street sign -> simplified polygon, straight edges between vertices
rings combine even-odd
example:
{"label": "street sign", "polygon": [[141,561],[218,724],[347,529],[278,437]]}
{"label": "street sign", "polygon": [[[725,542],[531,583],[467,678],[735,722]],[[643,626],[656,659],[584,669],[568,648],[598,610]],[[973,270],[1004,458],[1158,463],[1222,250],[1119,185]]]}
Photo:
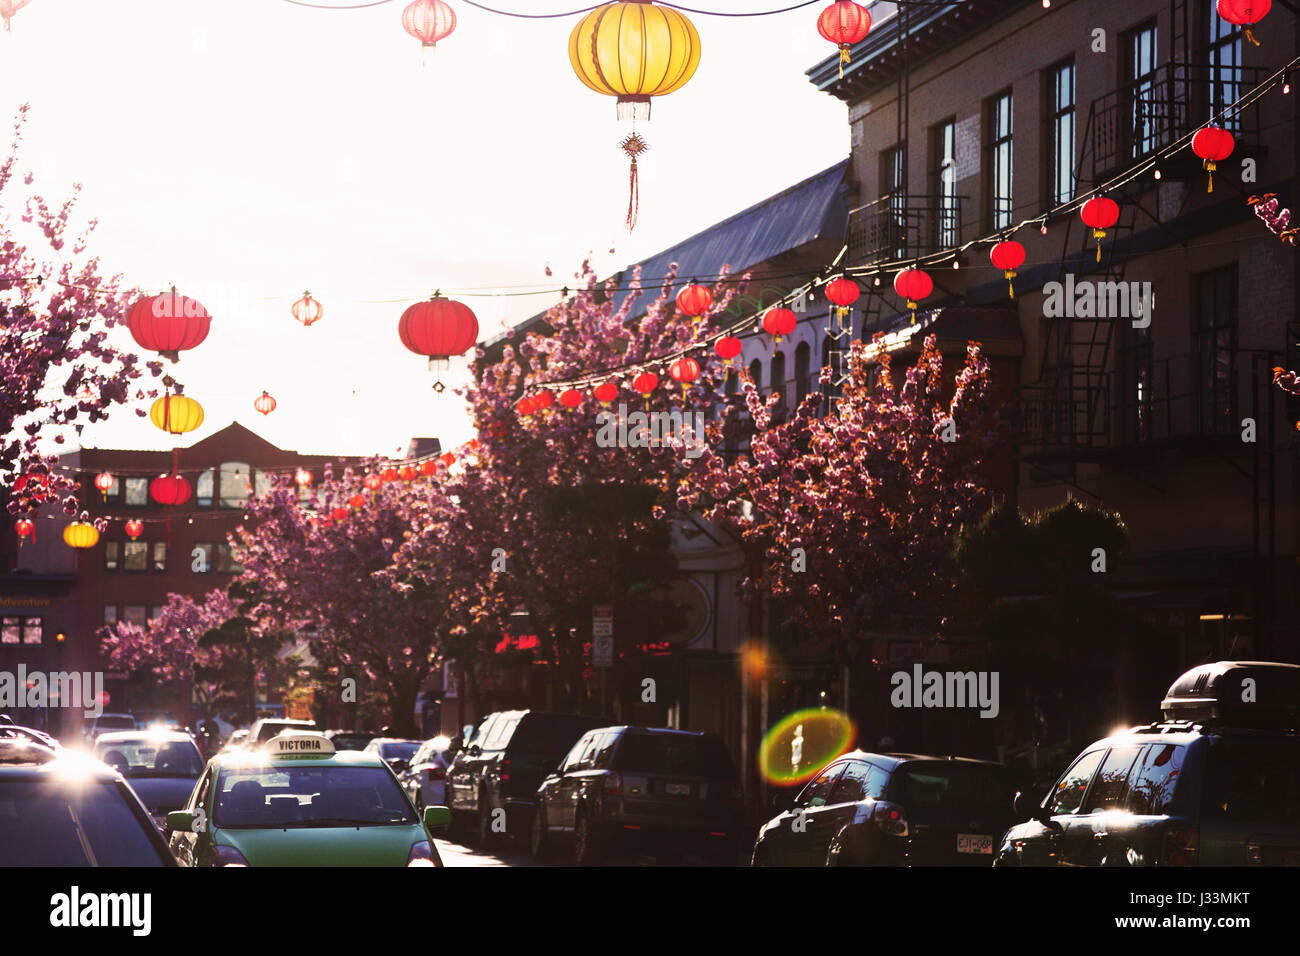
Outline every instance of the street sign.
{"label": "street sign", "polygon": [[613,608],[609,605],[598,605],[593,607],[593,638],[613,637]]}
{"label": "street sign", "polygon": [[598,636],[593,639],[592,666],[598,668],[609,668],[613,666],[614,646],[613,636]]}

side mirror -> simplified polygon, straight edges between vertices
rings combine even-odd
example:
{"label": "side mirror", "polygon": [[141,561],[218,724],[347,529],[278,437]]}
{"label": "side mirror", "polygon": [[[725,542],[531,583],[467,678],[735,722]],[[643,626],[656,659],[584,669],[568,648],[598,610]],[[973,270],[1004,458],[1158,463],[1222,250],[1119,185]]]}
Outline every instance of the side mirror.
{"label": "side mirror", "polygon": [[432,832],[445,830],[449,825],[452,819],[451,810],[445,806],[427,806],[423,812],[423,821],[426,829]]}
{"label": "side mirror", "polygon": [[781,789],[773,792],[770,799],[770,807],[773,813],[778,814],[789,811],[793,808],[795,800],[795,795],[793,791],[789,789]]}
{"label": "side mirror", "polygon": [[192,832],[195,820],[195,813],[191,810],[170,811],[166,817],[166,829],[169,833],[182,832]]}
{"label": "side mirror", "polygon": [[479,745],[475,744],[470,747],[468,752],[470,756],[475,757],[482,755],[482,750]]}

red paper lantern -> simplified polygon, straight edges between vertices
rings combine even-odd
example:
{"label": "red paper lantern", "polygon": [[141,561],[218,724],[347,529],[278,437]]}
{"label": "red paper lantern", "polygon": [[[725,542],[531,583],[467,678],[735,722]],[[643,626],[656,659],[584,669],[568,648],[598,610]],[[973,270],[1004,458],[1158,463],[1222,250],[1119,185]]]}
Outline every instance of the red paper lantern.
{"label": "red paper lantern", "polygon": [[[436,294],[429,301],[417,303],[404,311],[399,322],[399,338],[409,350],[429,358],[430,369],[439,372],[444,369],[450,357],[464,354],[473,346],[478,336],[479,326],[474,313],[462,303],[443,298]],[[435,381],[434,390],[441,392],[444,387],[440,381]]]}
{"label": "red paper lantern", "polygon": [[178,360],[180,351],[195,348],[205,340],[210,330],[211,317],[205,308],[195,300],[177,294],[174,287],[170,292],[140,299],[129,309],[127,323],[133,338],[143,349],[157,352],[173,361]]}
{"label": "red paper lantern", "polygon": [[299,487],[306,487],[311,485],[313,481],[313,477],[310,471],[302,468],[298,468],[295,473],[295,481]]}
{"label": "red paper lantern", "polygon": [[277,402],[265,389],[262,394],[255,400],[254,405],[256,410],[265,416],[270,414],[277,406]]}
{"label": "red paper lantern", "polygon": [[1016,271],[1024,262],[1026,258],[1026,252],[1022,244],[1013,240],[1004,240],[995,244],[990,251],[990,260],[994,268],[1002,270],[1009,284],[1010,297],[1014,298],[1014,287],[1011,281],[1016,276]]}
{"label": "red paper lantern", "polygon": [[826,285],[825,292],[829,301],[836,306],[837,313],[841,319],[848,315],[853,304],[860,298],[861,291],[856,281],[842,276],[834,279]]}
{"label": "red paper lantern", "polygon": [[410,465],[405,465],[399,471],[399,476],[402,481],[407,482],[411,482],[416,478],[418,473],[414,467]]}
{"label": "red paper lantern", "polygon": [[618,386],[611,382],[604,382],[594,388],[593,393],[596,398],[604,405],[608,405],[618,397]]}
{"label": "red paper lantern", "polygon": [[1213,192],[1213,176],[1217,163],[1227,158],[1233,151],[1235,143],[1232,133],[1225,129],[1214,125],[1208,125],[1194,133],[1191,145],[1194,153],[1203,160],[1203,166],[1208,174],[1207,192]]}
{"label": "red paper lantern", "polygon": [[454,31],[457,22],[454,10],[442,0],[416,0],[404,9],[402,16],[402,25],[409,34],[422,42],[424,48],[436,48],[436,42],[448,36]]}
{"label": "red paper lantern", "polygon": [[562,406],[568,408],[575,408],[581,404],[582,398],[581,392],[575,389],[567,389],[560,394],[559,401]]}
{"label": "red paper lantern", "polygon": [[1259,45],[1252,28],[1271,10],[1272,0],[1217,0],[1216,9],[1219,16],[1230,23],[1244,27],[1244,35],[1254,45]]}
{"label": "red paper lantern", "polygon": [[349,499],[349,504],[351,508],[359,510],[365,506],[365,497],[360,494],[354,494]]}
{"label": "red paper lantern", "polygon": [[732,336],[727,336],[718,340],[715,346],[715,352],[724,360],[724,364],[731,365],[731,360],[740,354],[743,348],[743,344],[739,338]]}
{"label": "red paper lantern", "polygon": [[795,330],[797,323],[797,317],[792,310],[782,307],[774,307],[766,312],[762,321],[764,331],[773,336],[775,343],[779,343],[783,337],[789,335]]}
{"label": "red paper lantern", "polygon": [[871,24],[871,17],[866,8],[851,0],[838,0],[820,13],[818,20],[818,31],[823,38],[838,45],[840,50],[840,77],[843,77],[844,64],[850,62],[850,48],[868,35]]}
{"label": "red paper lantern", "polygon": [[340,506],[333,508],[331,514],[334,521],[343,521],[348,516],[349,508]]}
{"label": "red paper lantern", "polygon": [[421,463],[419,469],[421,474],[425,476],[432,476],[436,474],[438,462],[432,458]]}
{"label": "red paper lantern", "polygon": [[398,470],[392,467],[385,468],[381,475],[382,481],[388,483],[398,480],[399,476]]}
{"label": "red paper lantern", "polygon": [[380,475],[372,473],[365,476],[363,480],[363,484],[365,488],[371,491],[376,491],[382,486],[383,480]]}
{"label": "red paper lantern", "polygon": [[713,304],[713,296],[709,289],[692,281],[677,295],[676,302],[678,311],[698,322]]}
{"label": "red paper lantern", "polygon": [[25,539],[34,535],[34,521],[24,518],[16,521],[14,527],[20,539],[20,545],[25,542]]}
{"label": "red paper lantern", "polygon": [[553,405],[555,397],[552,391],[546,390],[542,390],[533,397],[535,410],[541,410],[549,408]]}
{"label": "red paper lantern", "polygon": [[530,415],[538,409],[534,398],[526,396],[516,403],[516,411],[522,416]]}
{"label": "red paper lantern", "polygon": [[150,485],[150,494],[154,501],[165,506],[173,506],[182,504],[191,498],[191,486],[185,478],[175,474],[168,474],[164,473],[153,480]]}
{"label": "red paper lantern", "polygon": [[659,384],[659,376],[655,373],[647,371],[641,373],[634,379],[632,384],[634,390],[642,394],[647,400],[651,394]]}
{"label": "red paper lantern", "polygon": [[134,540],[140,537],[144,529],[143,523],[137,519],[130,519],[125,524],[124,529],[127,536]]}
{"label": "red paper lantern", "polygon": [[1117,202],[1106,197],[1094,197],[1083,204],[1080,210],[1081,219],[1085,225],[1093,230],[1094,238],[1098,240],[1097,251],[1097,262],[1101,261],[1101,240],[1106,236],[1106,230],[1114,226],[1118,219],[1119,210]]}
{"label": "red paper lantern", "polygon": [[679,359],[672,364],[669,371],[670,376],[682,385],[684,397],[690,385],[701,375],[701,368],[699,363],[695,358],[687,356]]}
{"label": "red paper lantern", "polygon": [[308,327],[320,320],[323,315],[323,308],[320,303],[312,298],[311,292],[304,292],[303,298],[294,303],[291,309],[293,317],[302,324]]}
{"label": "red paper lantern", "polygon": [[111,488],[114,482],[114,477],[111,473],[105,472],[101,472],[96,475],[94,479],[94,486],[106,496],[106,492]]}
{"label": "red paper lantern", "polygon": [[906,299],[907,308],[915,312],[918,300],[925,298],[933,291],[933,281],[927,273],[917,268],[908,268],[897,273],[894,280],[894,288],[897,294]]}
{"label": "red paper lantern", "polygon": [[455,457],[454,453],[449,452],[443,454],[439,459],[445,466],[450,467],[455,461]]}

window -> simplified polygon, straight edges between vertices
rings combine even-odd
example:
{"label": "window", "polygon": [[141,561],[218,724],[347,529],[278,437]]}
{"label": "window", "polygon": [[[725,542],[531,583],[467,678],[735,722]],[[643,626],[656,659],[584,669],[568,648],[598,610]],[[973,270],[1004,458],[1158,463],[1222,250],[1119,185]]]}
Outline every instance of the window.
{"label": "window", "polygon": [[1103,811],[1119,809],[1125,805],[1130,771],[1138,754],[1139,746],[1134,744],[1125,746],[1112,748],[1101,766],[1089,796],[1086,812]]}
{"label": "window", "polygon": [[1235,413],[1236,396],[1237,278],[1236,267],[1230,267],[1194,276],[1194,300],[1198,386],[1199,426],[1202,434],[1221,434],[1235,432],[1239,427]]}
{"label": "window", "polygon": [[905,147],[901,145],[881,152],[881,186],[882,198],[887,198],[888,217],[886,221],[886,244],[894,258],[904,258],[907,253],[907,215],[906,154]]}
{"label": "window", "polygon": [[[1215,4],[1208,2],[1209,26],[1207,58],[1209,70],[1209,87],[1208,120],[1217,117],[1219,113],[1236,101],[1241,95],[1241,73],[1243,62],[1242,31],[1218,15]],[[1229,116],[1219,117],[1213,121],[1237,134],[1241,126],[1240,112]]]}
{"label": "window", "polygon": [[104,500],[110,503],[118,503],[121,497],[122,487],[121,479],[114,475],[112,483],[104,494]]}
{"label": "window", "polygon": [[588,734],[579,740],[568,753],[561,763],[562,772],[568,772],[578,769],[583,755],[594,738],[595,734]]}
{"label": "window", "polygon": [[801,403],[810,390],[810,355],[811,349],[809,344],[805,342],[798,345],[795,352],[795,381],[796,403]]}
{"label": "window", "polygon": [[829,803],[857,802],[869,799],[878,799],[882,796],[888,780],[888,773],[873,765],[862,761],[852,761],[847,764],[843,774],[835,785]]}
{"label": "window", "polygon": [[148,609],[147,620],[151,625],[156,621],[162,609],[156,606],[153,606]]}
{"label": "window", "polygon": [[1082,802],[1089,783],[1106,752],[1104,748],[1088,752],[1079,758],[1058,782],[1048,805],[1050,815],[1072,814],[1078,809]]}
{"label": "window", "polygon": [[845,766],[845,763],[836,763],[826,769],[807,785],[796,802],[796,806],[805,807],[819,807],[825,805],[831,794],[832,786]]}
{"label": "window", "polygon": [[596,748],[594,752],[592,765],[594,769],[606,769],[610,766],[613,754],[620,735],[616,733],[605,733],[599,737]]}
{"label": "window", "polygon": [[770,387],[772,392],[779,396],[775,411],[775,415],[780,415],[785,411],[786,361],[785,352],[777,351],[772,357]]}
{"label": "window", "polygon": [[196,543],[191,552],[191,572],[196,573],[210,573],[213,569],[214,546],[210,543]]}
{"label": "window", "polygon": [[987,145],[989,156],[988,170],[989,198],[988,218],[994,230],[1011,225],[1014,208],[1012,194],[1012,96],[1009,90],[994,97],[988,104],[988,122]]}
{"label": "window", "polygon": [[1076,123],[1075,78],[1075,65],[1072,60],[1055,66],[1048,71],[1048,88],[1047,107],[1050,166],[1049,170],[1048,205],[1057,205],[1069,202],[1074,199],[1074,178],[1073,173]]}
{"label": "window", "polygon": [[236,561],[231,544],[222,542],[217,547],[217,572],[222,573],[239,574],[244,568]]}
{"label": "window", "polygon": [[1166,813],[1171,805],[1186,748],[1172,744],[1147,744],[1133,769],[1128,786],[1128,808],[1133,814],[1154,815]]}
{"label": "window", "polygon": [[112,605],[104,606],[104,625],[113,625],[117,623],[118,618],[117,607]]}
{"label": "window", "polygon": [[1119,366],[1126,376],[1125,391],[1122,410],[1127,417],[1123,423],[1129,429],[1134,440],[1143,441],[1152,439],[1153,413],[1153,365],[1154,349],[1150,329],[1126,329],[1127,343],[1120,349]]}
{"label": "window", "polygon": [[153,556],[152,569],[156,572],[166,572],[166,556],[167,546],[165,542],[155,542],[153,545]]}
{"label": "window", "polygon": [[[519,721],[518,716],[507,719],[501,719],[496,722],[490,735],[482,745],[482,750],[492,750],[503,749],[508,743],[513,732]],[[589,747],[594,741],[589,743]]]}
{"label": "window", "polygon": [[148,567],[148,545],[144,542],[126,542],[123,547],[123,566],[126,571],[146,571]]}
{"label": "window", "polygon": [[937,199],[935,221],[932,225],[936,248],[945,249],[954,247],[958,242],[957,227],[956,163],[955,158],[955,119],[949,119],[932,129],[932,147],[931,190]]}
{"label": "window", "polygon": [[198,507],[211,507],[213,503],[214,487],[214,469],[207,469],[200,474],[197,479],[195,489],[196,502]]}
{"label": "window", "polygon": [[256,496],[260,498],[274,487],[276,480],[276,475],[262,470],[256,470],[254,478],[254,487]]}
{"label": "window", "polygon": [[119,569],[119,554],[120,546],[119,542],[113,541],[107,541],[105,544],[105,554],[104,569],[107,571],[115,571]]}
{"label": "window", "polygon": [[221,465],[219,481],[219,504],[221,508],[236,509],[243,508],[250,496],[251,484],[251,472],[249,464],[236,462],[226,462]]}
{"label": "window", "polygon": [[146,608],[143,606],[125,606],[122,610],[122,620],[127,623],[142,627],[146,625]]}
{"label": "window", "polygon": [[147,506],[149,502],[148,491],[149,482],[147,478],[139,477],[130,477],[125,479],[125,496],[124,503],[128,506]]}
{"label": "window", "polygon": [[1131,158],[1140,158],[1163,144],[1159,122],[1161,111],[1156,74],[1157,40],[1157,26],[1151,22],[1127,34],[1125,38],[1125,46],[1128,75],[1127,97],[1128,101],[1127,115],[1130,129],[1129,149]]}
{"label": "window", "polygon": [[22,621],[20,617],[4,617],[0,619],[0,644],[21,644]]}
{"label": "window", "polygon": [[749,374],[756,388],[761,390],[763,385],[763,368],[761,360],[756,359],[751,362],[749,369]]}

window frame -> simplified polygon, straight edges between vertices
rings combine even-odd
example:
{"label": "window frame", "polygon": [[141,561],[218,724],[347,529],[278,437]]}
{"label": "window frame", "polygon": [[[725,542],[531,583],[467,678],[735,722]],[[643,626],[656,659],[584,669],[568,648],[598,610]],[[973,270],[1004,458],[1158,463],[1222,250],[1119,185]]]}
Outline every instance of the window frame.
{"label": "window frame", "polygon": [[[946,249],[955,247],[959,239],[957,232],[956,121],[956,116],[951,116],[935,124],[930,130],[930,151],[932,160],[930,172],[931,189],[936,201],[931,226],[935,249]],[[951,167],[951,175],[945,179],[944,170]]]}
{"label": "window frame", "polygon": [[[1077,65],[1074,57],[1070,56],[1051,65],[1044,72],[1044,110],[1045,138],[1044,153],[1049,162],[1045,165],[1045,205],[1052,207],[1073,201],[1077,194],[1075,159],[1078,143],[1078,111]],[[1061,103],[1061,76],[1067,70],[1069,74],[1068,106]],[[1069,152],[1068,161],[1063,169],[1063,126],[1068,119]],[[1067,185],[1062,192],[1062,172]]]}
{"label": "window frame", "polygon": [[[986,219],[991,230],[1006,228],[1012,225],[1015,210],[1014,191],[1014,100],[1012,88],[1008,87],[990,96],[986,101],[985,136],[987,198],[986,203]],[[999,182],[1004,178],[1000,173],[1002,161],[1005,161],[1005,179],[1008,192],[1004,197],[998,193]],[[1005,123],[1006,133],[1001,132],[1003,103],[1006,107]],[[1005,204],[1005,215],[1000,215],[999,208]]]}

